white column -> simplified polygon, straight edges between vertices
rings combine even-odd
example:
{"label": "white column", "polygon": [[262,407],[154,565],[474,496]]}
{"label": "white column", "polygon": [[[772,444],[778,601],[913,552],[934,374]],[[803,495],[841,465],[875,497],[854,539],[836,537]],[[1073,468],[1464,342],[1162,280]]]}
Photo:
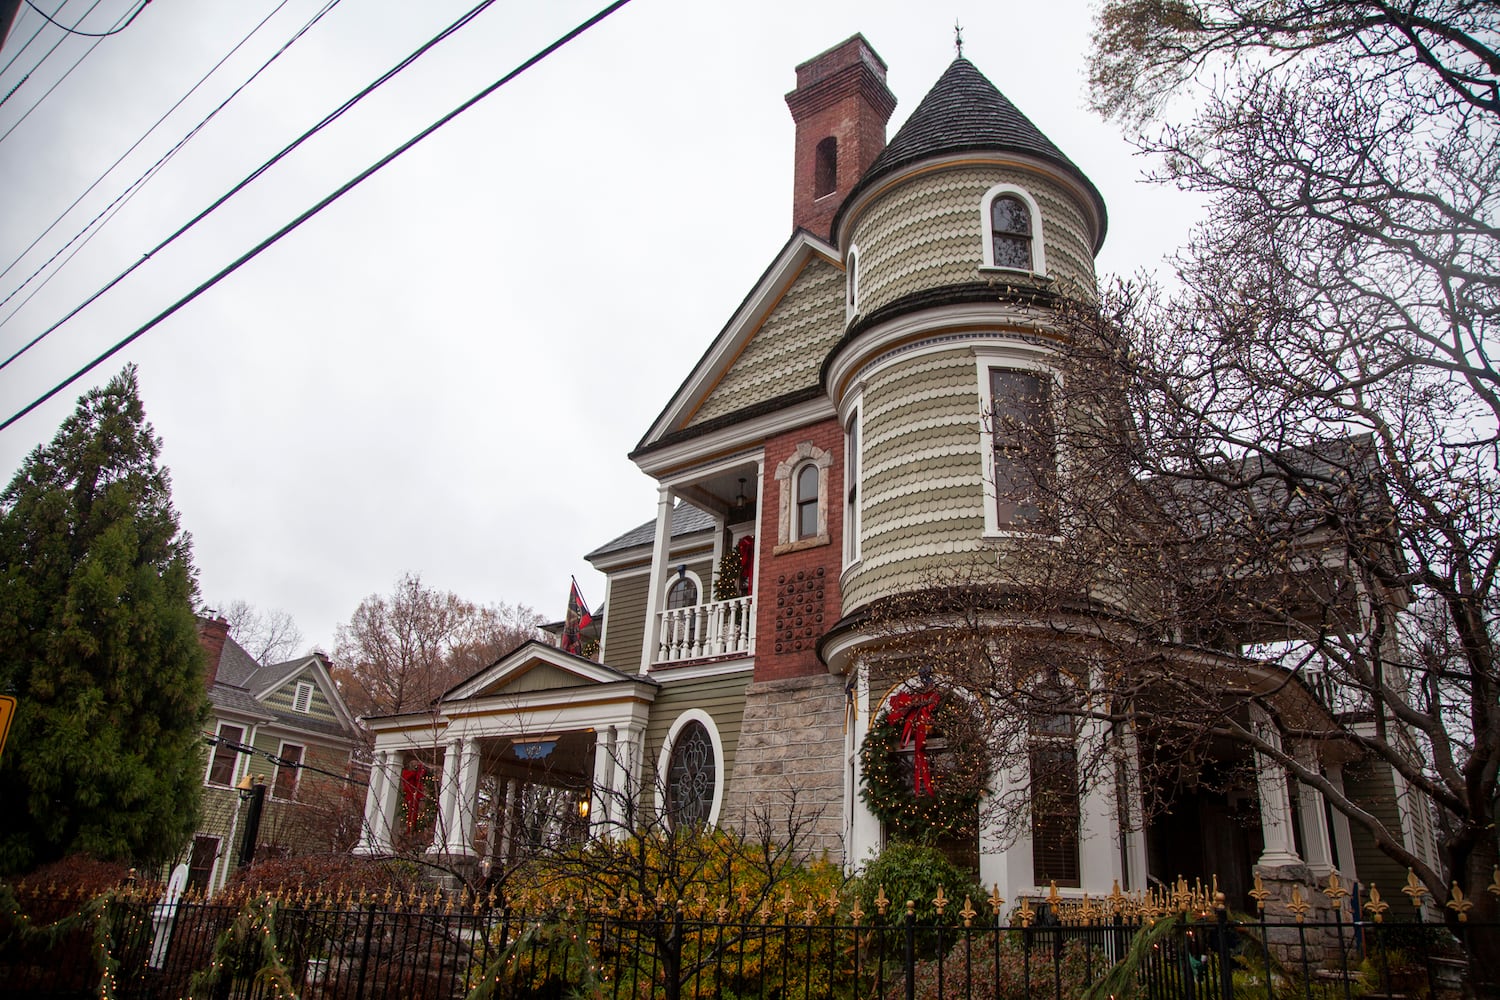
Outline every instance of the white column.
{"label": "white column", "polygon": [[[1347,883],[1351,883],[1358,879],[1353,851],[1349,817],[1339,809],[1332,809],[1331,814],[1331,833],[1336,849],[1336,856],[1339,871]],[[1335,789],[1343,793],[1342,764],[1326,764],[1324,769],[1326,778]]]}
{"label": "white column", "polygon": [[617,736],[614,773],[611,788],[611,820],[619,827],[639,826],[642,818],[639,811],[642,807],[640,792],[642,751],[641,745],[644,735],[644,725],[633,723],[625,726]]}
{"label": "white column", "polygon": [[399,779],[392,776],[394,765],[392,751],[387,750],[376,753],[372,764],[359,843],[354,847],[354,853],[366,855],[382,855],[390,853],[395,809],[399,799]]}
{"label": "white column", "polygon": [[[1122,878],[1121,854],[1119,850],[1118,823],[1112,768],[1105,767],[1104,775],[1108,780],[1082,784],[1079,790],[1079,840],[1078,844],[1081,887],[1091,892],[1107,893],[1115,881]],[[1095,718],[1084,723],[1077,738],[1074,752],[1083,753],[1092,752],[1092,748],[1102,746],[1106,739],[1106,724]]]}
{"label": "white column", "polygon": [[659,488],[657,520],[648,588],[647,603],[640,673],[645,674],[656,660],[660,638],[659,616],[664,604],[664,588],[670,553],[673,495],[668,487],[663,486]]}
{"label": "white column", "polygon": [[754,561],[751,577],[751,586],[752,600],[748,602],[746,627],[745,631],[748,655],[754,656],[756,649],[757,623],[757,607],[762,598],[759,577],[762,562],[761,557],[764,547],[761,528],[764,505],[764,483],[765,461],[763,453],[757,460],[756,489],[756,514],[755,543],[752,554]]}
{"label": "white column", "polygon": [[870,728],[871,708],[867,668],[861,659],[852,666],[856,671],[855,697],[848,748],[852,755],[851,786],[846,792],[851,812],[849,833],[846,850],[845,867],[851,871],[877,855],[880,849],[881,831],[880,821],[873,813],[860,795],[863,779],[861,751],[864,739]]}
{"label": "white column", "polygon": [[506,784],[503,796],[501,832],[501,856],[508,864],[512,857],[512,848],[515,831],[515,815],[520,788],[518,779],[510,779]]}
{"label": "white column", "polygon": [[589,823],[591,836],[610,836],[612,831],[612,812],[616,733],[615,727],[611,726],[596,732],[590,801]]}
{"label": "white column", "polygon": [[455,739],[447,742],[439,782],[438,808],[434,835],[428,854],[442,854],[450,852],[450,845],[456,834],[456,820],[455,803],[457,798],[460,743]]}
{"label": "white column", "polygon": [[[1265,866],[1278,866],[1301,863],[1302,859],[1296,854],[1292,825],[1291,802],[1284,770],[1275,760],[1257,751],[1255,757],[1264,849],[1258,864]],[[1271,745],[1280,748],[1279,734],[1270,720],[1260,719],[1255,722],[1259,736]]]}
{"label": "white column", "polygon": [[[1314,875],[1324,879],[1334,870],[1329,829],[1323,793],[1312,786],[1298,782],[1297,804],[1303,839],[1303,851],[1306,861]],[[1310,747],[1300,746],[1295,757],[1303,766],[1316,771],[1319,765]]]}
{"label": "white column", "polygon": [[1115,765],[1123,772],[1117,785],[1126,799],[1119,807],[1126,825],[1125,830],[1120,831],[1125,853],[1125,877],[1120,884],[1129,891],[1143,889],[1148,883],[1144,815],[1144,802],[1141,784],[1139,758],[1139,743],[1133,726],[1124,726],[1120,735],[1121,756]]}
{"label": "white column", "polygon": [[453,809],[454,821],[448,842],[447,854],[470,856],[475,854],[473,846],[480,759],[477,740],[471,737],[463,740],[458,746],[459,752],[456,786],[453,793]]}

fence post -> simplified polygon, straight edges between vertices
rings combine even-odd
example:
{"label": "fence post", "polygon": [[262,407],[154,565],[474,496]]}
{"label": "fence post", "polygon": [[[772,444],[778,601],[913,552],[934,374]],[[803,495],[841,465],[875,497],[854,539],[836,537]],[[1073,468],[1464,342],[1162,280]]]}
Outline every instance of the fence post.
{"label": "fence post", "polygon": [[1217,933],[1217,945],[1220,985],[1220,997],[1224,1000],[1233,1000],[1234,994],[1232,960],[1229,933],[1229,916],[1225,898],[1223,892],[1216,892],[1214,901]]}
{"label": "fence post", "polygon": [[908,899],[906,910],[904,952],[905,978],[905,1000],[915,1000],[915,921],[914,902]]}
{"label": "fence post", "polygon": [[356,1000],[364,1000],[367,974],[376,905],[372,899],[367,905],[364,936],[361,952],[360,968],[356,994]]}

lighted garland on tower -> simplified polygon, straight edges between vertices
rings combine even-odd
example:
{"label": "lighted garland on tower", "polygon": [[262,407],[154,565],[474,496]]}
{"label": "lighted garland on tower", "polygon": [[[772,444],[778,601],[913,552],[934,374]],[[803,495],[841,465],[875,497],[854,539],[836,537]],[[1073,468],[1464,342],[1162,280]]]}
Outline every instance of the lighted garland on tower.
{"label": "lighted garland on tower", "polygon": [[[976,830],[979,803],[985,792],[990,768],[984,740],[970,712],[957,696],[937,688],[919,688],[895,694],[865,736],[861,749],[863,776],[862,799],[897,839],[931,842],[944,837],[970,835]],[[930,741],[942,739],[941,748],[929,749]]]}

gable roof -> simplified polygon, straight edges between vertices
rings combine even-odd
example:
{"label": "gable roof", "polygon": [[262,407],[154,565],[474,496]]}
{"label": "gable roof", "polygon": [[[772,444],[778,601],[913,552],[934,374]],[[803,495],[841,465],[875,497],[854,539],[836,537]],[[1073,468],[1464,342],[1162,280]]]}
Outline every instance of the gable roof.
{"label": "gable roof", "polygon": [[[270,665],[259,664],[232,636],[225,639],[220,655],[215,681],[208,691],[211,704],[216,709],[307,732],[345,739],[352,739],[357,731],[357,725],[337,689],[321,656],[313,654]],[[312,673],[311,679],[323,692],[338,721],[332,721],[294,712],[287,712],[265,702],[266,698],[294,678],[305,673]]]}
{"label": "gable roof", "polygon": [[937,155],[967,151],[994,150],[1026,154],[1053,164],[1079,181],[1093,200],[1101,222],[1095,250],[1103,241],[1107,218],[1103,197],[1084,173],[968,60],[960,56],[950,65],[847,196],[833,219],[832,231],[836,234],[846,208],[857,200],[857,196],[881,178],[897,172],[907,166]]}
{"label": "gable roof", "polygon": [[843,266],[836,249],[804,230],[797,230],[757,281],[715,339],[679,387],[629,456],[634,459],[671,441],[671,433],[678,430],[690,419],[696,405],[709,395],[717,383],[732,366],[740,351],[776,307],[783,292],[792,285],[808,261],[818,255],[841,271]]}
{"label": "gable roof", "polygon": [[[691,504],[680,502],[673,508],[669,535],[674,538],[714,528],[716,524],[713,514]],[[655,540],[656,520],[653,518],[591,551],[584,558],[591,561],[598,557],[612,553],[650,544]]]}
{"label": "gable roof", "polygon": [[609,684],[624,681],[657,683],[637,674],[627,674],[601,663],[572,654],[533,638],[485,668],[440,695],[439,703],[469,699],[514,682],[524,674],[540,667],[551,668],[550,675],[558,681],[547,686],[552,689]]}

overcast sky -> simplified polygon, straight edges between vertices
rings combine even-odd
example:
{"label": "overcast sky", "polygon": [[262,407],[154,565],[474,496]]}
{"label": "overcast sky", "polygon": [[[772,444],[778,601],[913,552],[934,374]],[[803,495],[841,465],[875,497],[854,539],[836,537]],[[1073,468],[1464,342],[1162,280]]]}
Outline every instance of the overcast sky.
{"label": "overcast sky", "polygon": [[[0,434],[0,472],[9,477],[33,447],[50,440],[81,392],[135,362],[184,528],[192,534],[203,599],[211,607],[237,599],[293,613],[309,644],[330,648],[359,601],[409,571],[473,601],[522,603],[561,618],[571,574],[596,606],[605,588],[582,554],[655,515],[655,485],[625,457],[790,234],[792,123],[784,102],[797,64],[860,31],[888,64],[897,128],[954,57],[953,22],[963,24],[964,54],[1096,182],[1111,212],[1100,274],[1154,270],[1185,239],[1195,203],[1186,195],[1141,183],[1142,163],[1114,127],[1085,110],[1090,9],[1083,2],[706,2],[637,0],[456,120],[57,398]],[[0,188],[0,269],[9,264],[132,143],[263,18],[271,19],[0,283],[3,299],[326,5],[324,1],[156,0],[125,31],[105,39],[38,105],[37,101],[95,40],[71,37],[42,61],[61,32],[44,24],[25,4],[0,55]],[[604,0],[510,3],[498,3],[0,374],[3,420],[370,163],[595,12]],[[0,309],[0,358],[35,336],[307,127],[466,11],[474,1],[343,0],[218,114],[22,309],[36,282]],[[101,0],[80,30],[105,30],[139,0]],[[89,5],[70,0],[56,17],[71,24]]]}

